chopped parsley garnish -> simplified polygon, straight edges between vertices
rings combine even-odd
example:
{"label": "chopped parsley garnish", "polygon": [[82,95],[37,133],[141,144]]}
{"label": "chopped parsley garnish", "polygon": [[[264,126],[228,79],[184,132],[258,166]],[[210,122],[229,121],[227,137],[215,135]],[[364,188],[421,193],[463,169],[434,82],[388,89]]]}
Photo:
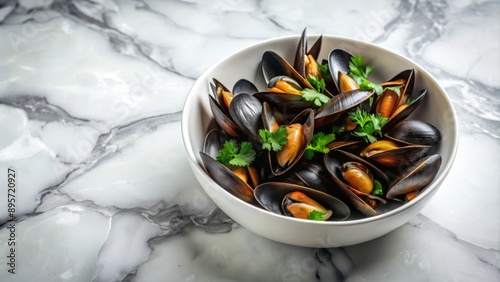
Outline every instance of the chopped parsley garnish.
{"label": "chopped parsley garnish", "polygon": [[373,189],[371,193],[372,194],[378,196],[383,196],[383,188],[380,182],[376,180],[373,180]]}
{"label": "chopped parsley garnish", "polygon": [[333,79],[330,72],[329,67],[327,63],[323,65],[318,63],[317,62],[318,69],[321,74],[321,75],[325,81],[333,81]]}
{"label": "chopped parsley garnish", "polygon": [[365,80],[366,80],[373,69],[370,65],[366,65],[365,62],[364,57],[359,54],[352,57],[350,62],[349,63],[349,75],[359,84],[363,83],[361,82]]}
{"label": "chopped parsley garnish", "polygon": [[307,88],[306,88],[302,90],[301,91],[303,99],[307,101],[314,102],[315,105],[319,107],[329,102],[330,98],[324,94],[320,93],[315,90]]}
{"label": "chopped parsley garnish", "polygon": [[386,90],[390,90],[394,91],[399,97],[401,95],[400,88],[403,86],[392,86],[390,87],[386,87],[382,90],[384,91]]}
{"label": "chopped parsley garnish", "polygon": [[323,216],[327,213],[326,212],[322,212],[317,210],[312,210],[307,217],[307,219],[312,220],[320,221],[324,221],[324,220]]}
{"label": "chopped parsley garnish", "polygon": [[252,148],[251,142],[245,142],[241,143],[241,147],[239,146],[237,141],[233,139],[225,142],[222,149],[219,152],[216,158],[218,161],[227,167],[234,166],[242,166],[242,167],[250,165],[255,158],[255,153]]}
{"label": "chopped parsley garnish", "polygon": [[279,151],[281,150],[283,145],[286,145],[288,141],[287,136],[288,133],[286,128],[284,126],[280,126],[278,129],[273,132],[268,131],[270,130],[265,129],[261,129],[259,130],[259,134],[261,137],[263,141],[262,148],[271,151]]}
{"label": "chopped parsley garnish", "polygon": [[310,74],[308,76],[308,80],[310,84],[314,87],[316,91],[323,94],[326,86],[324,79],[317,79],[319,78]]}
{"label": "chopped parsley garnish", "polygon": [[357,108],[356,111],[350,113],[349,116],[353,122],[357,123],[358,125],[352,133],[354,136],[361,137],[368,143],[372,143],[378,140],[374,135],[377,134],[380,136],[383,136],[381,130],[383,125],[388,121],[388,118],[382,117],[379,113],[375,114],[370,114],[365,111],[363,111],[359,108]]}
{"label": "chopped parsley garnish", "polygon": [[335,134],[325,134],[322,132],[318,132],[312,136],[312,140],[311,140],[310,144],[307,145],[307,148],[305,154],[306,159],[311,160],[314,156],[315,153],[318,152],[325,154],[329,152],[330,150],[326,146],[326,145],[335,140]]}
{"label": "chopped parsley garnish", "polygon": [[359,85],[359,86],[361,90],[366,90],[371,91],[369,90],[376,91],[374,92],[378,94],[376,95],[380,95],[384,92],[384,88],[379,84],[377,84],[365,79]]}
{"label": "chopped parsley garnish", "polygon": [[365,64],[364,57],[359,54],[352,57],[349,63],[349,71],[348,75],[352,77],[356,82],[359,86],[361,90],[366,90],[370,91],[370,90],[374,91],[377,95],[381,95],[385,90],[393,90],[399,97],[400,93],[400,86],[383,87],[379,84],[369,81],[368,78],[369,74],[373,71],[373,67]]}

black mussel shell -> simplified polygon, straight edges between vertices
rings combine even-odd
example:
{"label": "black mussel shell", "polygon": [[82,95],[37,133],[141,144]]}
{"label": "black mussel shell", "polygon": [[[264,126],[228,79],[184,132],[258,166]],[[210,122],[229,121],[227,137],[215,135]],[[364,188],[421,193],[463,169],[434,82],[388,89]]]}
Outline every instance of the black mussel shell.
{"label": "black mussel shell", "polygon": [[332,178],[349,200],[352,205],[363,214],[369,216],[374,216],[380,214],[377,208],[374,209],[358,196],[363,194],[365,197],[385,203],[385,201],[379,197],[359,192],[353,192],[355,189],[351,187],[343,181],[342,172],[342,166],[345,162],[352,161],[360,163],[369,169],[374,177],[374,179],[380,182],[383,188],[387,189],[389,185],[388,177],[379,169],[366,161],[350,153],[340,150],[333,150],[324,156],[324,163]]}
{"label": "black mussel shell", "polygon": [[220,130],[216,129],[211,129],[207,134],[204,141],[203,148],[202,152],[205,153],[215,159],[216,159],[217,156],[219,152],[223,147],[225,142],[229,140],[228,139]]}
{"label": "black mussel shell", "polygon": [[243,93],[252,95],[253,94],[258,92],[258,90],[256,86],[251,82],[249,80],[243,79],[241,79],[237,81],[233,87],[233,89],[232,93],[235,95],[241,94]]}
{"label": "black mussel shell", "polygon": [[253,194],[253,189],[246,183],[239,178],[229,169],[205,153],[199,152],[206,171],[209,176],[219,185],[227,191],[236,197],[244,201],[258,206],[255,201]]}
{"label": "black mussel shell", "polygon": [[328,60],[329,67],[330,73],[334,81],[334,83],[337,89],[338,93],[340,93],[340,84],[338,80],[339,76],[338,73],[341,72],[345,74],[349,73],[349,63],[353,55],[346,51],[342,49],[334,49],[329,53]]}
{"label": "black mussel shell", "polygon": [[280,182],[268,182],[257,186],[254,190],[254,196],[258,203],[271,212],[285,216],[285,214],[281,206],[283,198],[290,192],[299,191],[303,193],[320,204],[327,209],[331,210],[333,212],[332,217],[327,221],[337,221],[344,220],[349,217],[350,211],[347,205],[335,197],[314,189],[302,186]]}
{"label": "black mussel shell", "polygon": [[442,161],[441,156],[436,154],[425,157],[413,165],[404,170],[398,178],[393,181],[386,196],[388,199],[392,199],[398,196],[403,195],[410,192],[417,191],[427,186],[434,179],[438,172]]}
{"label": "black mussel shell", "polygon": [[260,101],[269,103],[273,108],[277,108],[280,112],[285,113],[289,113],[296,114],[308,108],[317,108],[313,102],[305,101],[302,96],[291,94],[286,93],[266,92],[259,92],[254,94],[254,97],[258,98]]}
{"label": "black mussel shell", "polygon": [[255,142],[260,142],[260,139],[258,130],[262,128],[262,122],[261,118],[262,110],[262,103],[256,98],[248,94],[239,94],[233,98],[229,109],[230,115],[232,119],[245,134]]}
{"label": "black mussel shell", "polygon": [[410,102],[406,108],[401,111],[396,115],[389,119],[386,124],[382,127],[382,131],[385,132],[391,129],[394,125],[410,116],[416,109],[420,104],[425,97],[428,90],[422,89],[417,98]]}
{"label": "black mussel shell", "polygon": [[208,94],[209,98],[209,104],[214,118],[219,126],[227,133],[231,136],[235,138],[243,138],[244,134],[237,124],[224,112],[222,107],[218,103],[215,98]]}
{"label": "black mussel shell", "polygon": [[440,132],[437,128],[430,124],[419,120],[405,120],[398,123],[389,131],[384,134],[385,137],[393,140],[407,144],[428,145],[436,145],[440,142],[441,138]]}
{"label": "black mussel shell", "polygon": [[354,90],[342,93],[341,93],[334,97],[327,103],[322,106],[316,110],[315,117],[315,126],[319,128],[331,124],[339,118],[341,114],[357,106],[361,103],[369,99],[373,95],[374,91],[358,90]]}

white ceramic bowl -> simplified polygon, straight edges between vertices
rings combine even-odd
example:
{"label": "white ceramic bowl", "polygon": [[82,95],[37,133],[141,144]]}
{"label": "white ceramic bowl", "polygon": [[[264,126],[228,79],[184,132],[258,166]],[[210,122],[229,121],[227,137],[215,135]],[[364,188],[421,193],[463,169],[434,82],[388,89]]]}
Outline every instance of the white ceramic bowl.
{"label": "white ceramic bowl", "polygon": [[[347,50],[354,54],[363,54],[367,62],[374,67],[373,75],[381,81],[388,79],[405,69],[412,68],[416,70],[416,79],[415,92],[423,88],[428,89],[428,94],[413,116],[434,125],[441,131],[442,139],[438,152],[442,158],[442,164],[439,172],[433,182],[414,200],[396,209],[381,215],[369,218],[339,222],[322,222],[302,220],[280,216],[248,204],[233,196],[213,181],[205,172],[199,155],[205,135],[213,119],[208,100],[209,91],[209,83],[214,77],[231,88],[238,79],[245,78],[255,83],[260,90],[265,88],[259,65],[263,53],[268,50],[274,51],[289,61],[293,58],[299,36],[289,36],[264,41],[250,46],[227,57],[210,68],[200,76],[191,89],[185,102],[182,118],[182,133],[190,164],[195,175],[202,187],[217,205],[229,216],[244,227],[253,232],[269,239],[293,245],[311,247],[332,247],[345,246],[365,242],[381,236],[401,226],[417,214],[429,201],[436,192],[451,168],[458,145],[458,135],[456,114],[444,90],[428,72],[410,60],[376,45],[346,38],[324,35],[320,58],[326,58],[331,49],[340,48]],[[311,45],[319,35],[312,35],[307,37]]]}

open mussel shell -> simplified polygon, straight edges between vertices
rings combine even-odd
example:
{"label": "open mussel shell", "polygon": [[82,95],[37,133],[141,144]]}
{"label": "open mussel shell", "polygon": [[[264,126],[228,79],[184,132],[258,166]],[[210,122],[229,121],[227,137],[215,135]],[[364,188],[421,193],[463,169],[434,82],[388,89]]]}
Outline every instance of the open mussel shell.
{"label": "open mussel shell", "polygon": [[[383,117],[390,118],[395,117],[393,116],[403,108],[399,108],[406,104],[408,100],[411,96],[413,92],[414,85],[415,79],[415,72],[412,68],[401,72],[387,82],[381,83],[381,86],[385,87],[385,91],[379,96],[377,98],[373,104],[373,113],[380,113]],[[399,91],[399,94],[393,89],[390,87],[398,87]],[[402,120],[399,117],[398,120]]]}
{"label": "open mussel shell", "polygon": [[235,175],[232,171],[204,152],[199,152],[206,171],[209,176],[219,185],[227,191],[236,197],[244,201],[249,203],[256,204],[253,194],[253,190],[250,186]]}
{"label": "open mussel shell", "polygon": [[388,177],[376,167],[359,157],[347,152],[339,150],[333,150],[324,156],[324,163],[332,178],[349,200],[352,205],[359,211],[365,215],[370,216],[374,216],[380,214],[377,208],[373,208],[364,201],[360,196],[361,195],[370,199],[380,201],[385,204],[385,200],[373,195],[359,192],[344,181],[342,175],[342,167],[344,163],[351,162],[355,162],[360,163],[369,169],[375,180],[379,181],[383,187],[387,188],[389,185]]}
{"label": "open mussel shell", "polygon": [[349,73],[349,63],[353,55],[346,51],[342,49],[333,49],[328,56],[328,62],[330,73],[333,79],[335,85],[339,93],[343,92],[341,90],[339,78],[339,72],[345,74]]}
{"label": "open mussel shell", "polygon": [[398,106],[406,102],[408,99],[412,94],[414,89],[415,79],[415,70],[413,69],[406,69],[408,70],[404,70],[395,76],[387,82],[382,84],[382,85],[389,86],[393,83],[397,85],[398,84],[402,81],[404,82],[404,86],[400,88],[400,97]]}
{"label": "open mussel shell", "polygon": [[440,142],[441,138],[440,132],[437,128],[430,124],[423,121],[417,120],[405,120],[398,123],[389,131],[384,134],[385,137],[392,140],[407,144],[430,145],[436,145]]}
{"label": "open mussel shell", "polygon": [[393,115],[382,128],[382,132],[385,132],[389,130],[396,124],[410,116],[416,109],[420,104],[425,97],[428,90],[424,89],[420,91],[420,92],[416,98],[408,104],[408,105],[398,112],[393,114]]}
{"label": "open mussel shell", "polygon": [[336,121],[342,114],[350,109],[355,107],[367,100],[373,95],[374,91],[357,90],[354,90],[342,93],[341,93],[332,98],[329,102],[325,104],[316,110],[315,115],[315,126],[319,128],[330,124]]}
{"label": "open mussel shell", "polygon": [[292,113],[296,114],[308,108],[314,108],[316,107],[313,102],[305,101],[302,96],[291,94],[286,93],[266,92],[259,92],[254,94],[254,97],[258,98],[260,101],[269,103],[272,107],[277,109],[283,113]]}
{"label": "open mussel shell", "polygon": [[228,139],[220,130],[216,129],[213,129],[208,132],[206,136],[203,144],[203,148],[202,152],[206,153],[206,154],[215,159],[216,159],[217,156],[219,152],[223,147],[225,142],[229,140]]}
{"label": "open mussel shell", "polygon": [[312,188],[331,195],[342,200],[343,195],[340,192],[339,188],[332,179],[327,169],[321,164],[315,162],[303,160],[299,162],[293,170],[293,174],[305,184],[303,185]]}
{"label": "open mussel shell", "polygon": [[245,134],[254,142],[259,143],[260,139],[258,130],[262,127],[262,122],[261,118],[262,110],[262,103],[256,98],[248,94],[243,94],[238,95],[234,97],[230,105],[229,112],[232,119]]}
{"label": "open mussel shell", "polygon": [[298,185],[280,182],[268,182],[257,186],[254,190],[254,194],[255,198],[260,205],[266,209],[280,215],[286,216],[285,212],[282,208],[282,202],[286,195],[291,192],[298,191],[303,193],[320,204],[325,208],[332,211],[332,215],[328,221],[338,221],[347,219],[350,215],[350,210],[348,206],[337,198],[317,190],[310,188]]}
{"label": "open mussel shell", "polygon": [[417,161],[428,154],[433,147],[429,145],[418,145],[414,144],[408,145],[403,144],[403,145],[397,143],[389,140],[380,140],[368,145],[361,153],[361,156],[370,161],[378,163],[387,167],[396,168],[405,167]]}
{"label": "open mussel shell", "polygon": [[272,51],[265,51],[262,57],[261,66],[262,71],[266,84],[268,84],[274,78],[278,76],[286,76],[291,78],[299,83],[302,88],[313,88],[307,80],[303,77],[284,59],[276,53]]}
{"label": "open mussel shell", "polygon": [[[301,158],[305,152],[307,147],[311,140],[314,132],[314,113],[312,109],[306,109],[297,115],[290,123],[290,125],[296,123],[301,124],[303,129],[302,136],[303,140],[299,143],[303,145],[302,146],[299,151],[297,155],[292,162],[285,166],[281,166],[278,162],[277,156],[276,152],[269,151],[268,155],[269,159],[269,164],[271,171],[274,176],[278,176],[283,174],[292,168]],[[264,123],[264,127],[270,131],[272,125],[276,122],[273,115],[269,108],[265,105],[263,115]]]}
{"label": "open mussel shell", "polygon": [[393,181],[386,195],[387,199],[393,199],[401,195],[404,195],[410,192],[417,191],[425,187],[430,184],[437,174],[439,170],[442,160],[441,156],[437,154],[433,154],[422,159],[406,169],[402,172],[400,176]]}
{"label": "open mussel shell", "polygon": [[219,81],[217,79],[213,78],[213,83],[210,83],[210,85],[213,95],[215,98],[218,104],[223,112],[228,115],[229,114],[229,110],[224,101],[224,98],[222,94],[221,96],[222,91],[231,93],[232,97],[235,94],[230,90],[223,84]]}
{"label": "open mussel shell", "polygon": [[305,55],[311,55],[315,60],[317,59],[321,49],[322,39],[322,35],[318,38],[309,51],[307,50],[308,48],[306,32],[306,29],[304,29],[301,35],[297,48],[295,56],[294,65],[295,70],[303,77],[306,78],[306,69],[304,59]]}
{"label": "open mussel shell", "polygon": [[222,107],[215,99],[215,98],[208,94],[209,98],[209,104],[214,118],[219,126],[226,132],[231,136],[235,138],[242,138],[244,135],[243,131],[239,127],[230,117],[230,116],[226,114]]}
{"label": "open mussel shell", "polygon": [[242,94],[243,93],[251,95],[258,92],[258,90],[256,86],[251,82],[248,80],[244,79],[240,79],[235,83],[233,87],[233,91],[232,91],[234,95]]}

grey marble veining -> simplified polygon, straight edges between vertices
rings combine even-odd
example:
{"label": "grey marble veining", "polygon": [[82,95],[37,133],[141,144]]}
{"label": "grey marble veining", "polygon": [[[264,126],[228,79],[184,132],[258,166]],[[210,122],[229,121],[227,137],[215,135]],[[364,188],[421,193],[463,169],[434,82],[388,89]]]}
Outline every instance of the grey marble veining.
{"label": "grey marble veining", "polygon": [[[0,281],[469,281],[500,281],[500,160],[500,25],[498,18],[500,3],[492,0],[478,1],[339,1],[250,1],[237,0],[97,1],[0,1],[0,173],[12,167],[17,171],[16,212],[16,274],[9,273],[8,254],[9,221],[6,183],[0,183]],[[289,246],[262,238],[239,226],[218,209],[195,180],[188,164],[180,134],[180,112],[190,86],[208,67],[234,51],[265,39],[300,33],[305,26],[309,33],[333,34],[369,41],[409,57],[431,72],[446,90],[457,112],[460,123],[460,146],[454,167],[431,203],[415,218],[399,229],[371,242],[343,248],[312,249]]]}

